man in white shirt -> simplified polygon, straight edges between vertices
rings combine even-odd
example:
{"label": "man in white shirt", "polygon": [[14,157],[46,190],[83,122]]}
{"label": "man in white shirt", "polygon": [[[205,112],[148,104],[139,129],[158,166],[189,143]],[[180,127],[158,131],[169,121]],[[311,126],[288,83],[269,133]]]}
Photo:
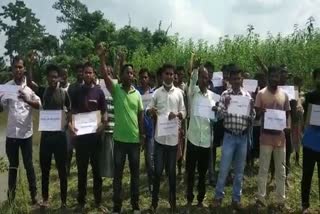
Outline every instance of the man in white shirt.
{"label": "man in white shirt", "polygon": [[9,94],[0,94],[0,103],[7,112],[8,110],[8,119],[6,135],[6,152],[9,161],[8,196],[9,201],[14,200],[15,196],[17,173],[19,162],[19,147],[21,150],[22,156],[25,169],[26,169],[32,204],[37,204],[36,195],[37,193],[35,173],[32,158],[32,137],[33,133],[32,116],[32,108],[39,109],[41,105],[40,98],[26,85],[24,73],[25,71],[23,59],[19,57],[15,57],[12,64],[13,78],[14,79],[6,83],[6,85],[15,85],[20,86],[19,94],[16,97]]}
{"label": "man in white shirt", "polygon": [[[209,76],[208,71],[205,67],[200,67],[199,70],[194,70],[191,76],[188,94],[191,104],[191,112],[188,131],[187,134],[188,141],[187,145],[186,160],[187,184],[187,202],[186,213],[190,213],[190,210],[194,197],[193,190],[196,165],[199,176],[198,185],[198,194],[197,198],[199,207],[203,206],[202,203],[205,196],[206,189],[205,185],[209,162],[210,148],[212,136],[212,121],[214,118],[214,112],[217,108],[215,107],[216,102],[213,97],[215,94],[208,89]],[[201,110],[199,105],[210,107],[210,111],[208,115],[199,115]],[[198,87],[196,84],[198,81]]]}
{"label": "man in white shirt", "polygon": [[[169,201],[172,213],[176,208],[176,162],[178,138],[178,128],[176,134],[167,136],[163,135],[159,136],[158,122],[156,126],[155,137],[154,159],[155,171],[153,186],[152,203],[151,209],[154,213],[158,205],[158,197],[160,184],[160,180],[164,167],[167,166],[169,177]],[[181,120],[185,118],[186,112],[183,97],[181,90],[173,86],[174,74],[174,66],[166,63],[162,68],[162,73],[163,85],[155,91],[152,99],[147,108],[147,114],[151,115],[159,120],[160,117],[167,117],[168,121],[173,120]]]}

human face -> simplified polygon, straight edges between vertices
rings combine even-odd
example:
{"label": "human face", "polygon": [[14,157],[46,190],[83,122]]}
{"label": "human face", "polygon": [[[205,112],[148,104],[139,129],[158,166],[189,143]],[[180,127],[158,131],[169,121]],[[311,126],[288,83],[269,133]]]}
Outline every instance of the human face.
{"label": "human face", "polygon": [[183,71],[176,71],[174,75],[174,81],[175,85],[178,85],[182,83],[183,81],[184,76]]}
{"label": "human face", "polygon": [[240,88],[242,84],[242,77],[241,73],[237,73],[239,74],[234,74],[230,75],[229,81],[232,86],[233,89],[240,89]]}
{"label": "human face", "polygon": [[83,71],[83,69],[82,68],[78,68],[76,71],[77,77],[78,82],[82,82],[83,80],[83,74],[84,76]]}
{"label": "human face", "polygon": [[268,85],[273,88],[275,88],[279,85],[281,78],[279,73],[277,72],[272,72],[269,74],[268,81]]}
{"label": "human face", "polygon": [[123,72],[121,78],[123,85],[127,86],[131,86],[134,79],[134,71],[132,67],[130,66],[128,66]]}
{"label": "human face", "polygon": [[20,81],[23,79],[25,71],[25,69],[24,65],[23,60],[17,60],[19,61],[15,61],[12,67],[13,77],[15,80]]}
{"label": "human face", "polygon": [[48,86],[51,88],[56,88],[58,83],[58,77],[59,79],[58,72],[59,71],[50,71],[48,75],[47,74],[47,78]]}
{"label": "human face", "polygon": [[93,83],[95,79],[95,75],[94,71],[92,67],[88,66],[89,67],[85,67],[84,70],[84,80],[85,84],[89,84],[88,85]]}
{"label": "human face", "polygon": [[198,82],[200,90],[202,91],[208,87],[209,77],[209,73],[205,68],[201,69],[200,67],[198,75]]}
{"label": "human face", "polygon": [[174,77],[174,70],[170,68],[166,69],[164,72],[163,70],[162,76],[163,82],[167,85],[171,85],[173,83]]}
{"label": "human face", "polygon": [[143,87],[148,87],[149,85],[150,80],[147,72],[144,72],[139,75],[140,85]]}
{"label": "human face", "polygon": [[60,76],[61,80],[60,79],[61,83],[66,84],[68,80],[68,74],[66,69],[63,69],[61,72]]}

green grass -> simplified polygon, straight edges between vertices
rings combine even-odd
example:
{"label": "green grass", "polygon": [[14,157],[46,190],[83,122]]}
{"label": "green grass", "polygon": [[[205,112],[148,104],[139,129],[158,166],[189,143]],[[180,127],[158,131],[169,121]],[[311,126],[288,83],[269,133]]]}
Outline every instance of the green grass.
{"label": "green grass", "polygon": [[[6,202],[1,206],[0,213],[10,214],[11,213],[43,213],[37,208],[32,208],[29,204],[30,199],[25,172],[21,166],[17,192],[17,197],[15,203],[11,207]],[[300,185],[302,168],[292,163],[292,172],[289,178],[291,186],[287,192],[287,204],[290,208],[287,213],[299,213],[301,208]],[[255,196],[257,189],[256,176],[250,176],[246,175],[244,180],[242,201],[245,207],[244,213],[258,213],[254,208]],[[60,208],[59,182],[58,175],[53,162],[50,181],[50,206],[46,213],[60,213],[59,206]],[[151,198],[148,192],[147,181],[142,155],[141,153],[140,198],[140,205],[143,212],[147,212],[151,202]],[[76,205],[77,187],[77,182],[76,167],[74,163],[68,185],[68,213],[72,213]],[[125,167],[125,175],[123,180],[124,200],[123,207],[124,213],[131,213],[130,198],[130,179],[128,166]],[[167,179],[163,177],[160,190],[160,197],[158,213],[167,213],[169,205],[167,201],[168,195],[168,184]],[[186,186],[183,177],[177,177],[177,203],[179,211],[183,211],[183,206],[186,204],[185,191]],[[105,178],[103,184],[103,205],[112,211],[112,180]],[[320,213],[319,205],[318,186],[318,179],[315,171],[311,195],[311,201],[312,213]],[[92,184],[93,182],[90,169],[88,177],[87,213],[99,213],[99,210],[95,209],[92,191]],[[203,214],[212,212],[207,206],[212,202],[213,196],[213,188],[208,185],[206,197],[204,202],[205,207],[200,209],[194,206],[191,213],[199,213]],[[230,207],[231,197],[232,186],[226,186],[226,194],[222,207],[217,213],[233,213]],[[38,192],[41,193],[40,175],[38,158],[38,147],[34,146],[35,167],[37,172]],[[268,199],[271,206],[275,201],[274,197],[275,187],[273,183],[268,189],[269,195]],[[253,172],[257,173],[258,169],[257,162]],[[267,209],[261,213],[270,213]],[[196,196],[196,187],[195,194]]]}

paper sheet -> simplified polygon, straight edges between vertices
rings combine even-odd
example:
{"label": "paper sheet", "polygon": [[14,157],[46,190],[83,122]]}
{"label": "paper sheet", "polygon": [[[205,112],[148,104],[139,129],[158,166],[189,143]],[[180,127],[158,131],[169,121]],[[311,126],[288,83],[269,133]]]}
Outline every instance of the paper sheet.
{"label": "paper sheet", "polygon": [[194,109],[194,116],[198,116],[204,118],[215,119],[215,113],[216,112],[212,111],[212,107],[215,106],[215,103],[210,102],[210,100],[201,97],[201,98],[198,99]]}
{"label": "paper sheet", "polygon": [[214,72],[212,78],[212,82],[214,87],[219,87],[223,86],[223,72],[219,71],[220,72]]}
{"label": "paper sheet", "polygon": [[159,115],[157,121],[157,135],[158,137],[165,136],[169,136],[174,135],[178,136],[178,120],[177,118],[170,120],[168,119],[168,115]]}
{"label": "paper sheet", "polygon": [[281,110],[269,109],[268,108],[264,114],[264,129],[271,130],[275,130],[282,131],[287,127],[286,122],[286,112]]}
{"label": "paper sheet", "polygon": [[297,100],[296,94],[294,86],[277,86],[280,88],[285,91],[285,92],[288,96],[289,100]]}
{"label": "paper sheet", "polygon": [[74,126],[77,130],[76,136],[77,135],[81,135],[95,133],[98,127],[98,124],[101,118],[100,117],[100,111],[92,111],[94,112],[82,113],[81,113],[73,115],[73,122]]}
{"label": "paper sheet", "polygon": [[245,96],[236,96],[232,95],[230,96],[231,98],[230,103],[228,108],[228,112],[229,114],[233,114],[243,116],[248,116],[250,112],[250,98]]}
{"label": "paper sheet", "polygon": [[243,82],[243,87],[246,91],[251,92],[255,92],[258,86],[258,81],[253,79],[244,79]]}
{"label": "paper sheet", "polygon": [[65,123],[65,119],[64,115],[65,115],[64,111],[60,110],[40,110],[39,115],[39,131],[62,131],[64,127]]}

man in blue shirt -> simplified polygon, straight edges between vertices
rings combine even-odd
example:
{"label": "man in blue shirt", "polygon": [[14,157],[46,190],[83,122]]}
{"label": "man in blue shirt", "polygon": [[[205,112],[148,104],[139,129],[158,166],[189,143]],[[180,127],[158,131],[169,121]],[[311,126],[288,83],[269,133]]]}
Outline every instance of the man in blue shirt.
{"label": "man in blue shirt", "polygon": [[[154,170],[154,151],[153,153],[154,147],[154,127],[152,118],[145,114],[144,117],[144,127],[146,135],[145,142],[145,159],[146,167],[148,178],[148,185],[150,193],[152,192],[152,185]],[[151,95],[154,91],[150,86],[150,74],[148,69],[142,68],[139,73],[139,77],[140,85],[136,87],[139,92],[140,93],[144,102],[144,109],[146,109],[148,103],[144,101],[144,100],[148,100],[147,97]]]}
{"label": "man in blue shirt", "polygon": [[[320,163],[320,146],[319,142],[320,134],[320,126],[307,125],[305,129],[303,140],[303,172],[301,186],[302,209],[302,213],[309,213],[309,208],[310,204],[309,202],[310,192],[312,177],[314,170],[315,163],[317,163],[318,169],[319,171]],[[309,105],[313,104],[320,105],[320,68],[318,68],[313,71],[313,78],[315,85],[315,90],[310,92],[305,95],[304,110],[305,108],[305,119],[307,115],[306,115]],[[320,173],[318,173],[318,180],[320,177]]]}

